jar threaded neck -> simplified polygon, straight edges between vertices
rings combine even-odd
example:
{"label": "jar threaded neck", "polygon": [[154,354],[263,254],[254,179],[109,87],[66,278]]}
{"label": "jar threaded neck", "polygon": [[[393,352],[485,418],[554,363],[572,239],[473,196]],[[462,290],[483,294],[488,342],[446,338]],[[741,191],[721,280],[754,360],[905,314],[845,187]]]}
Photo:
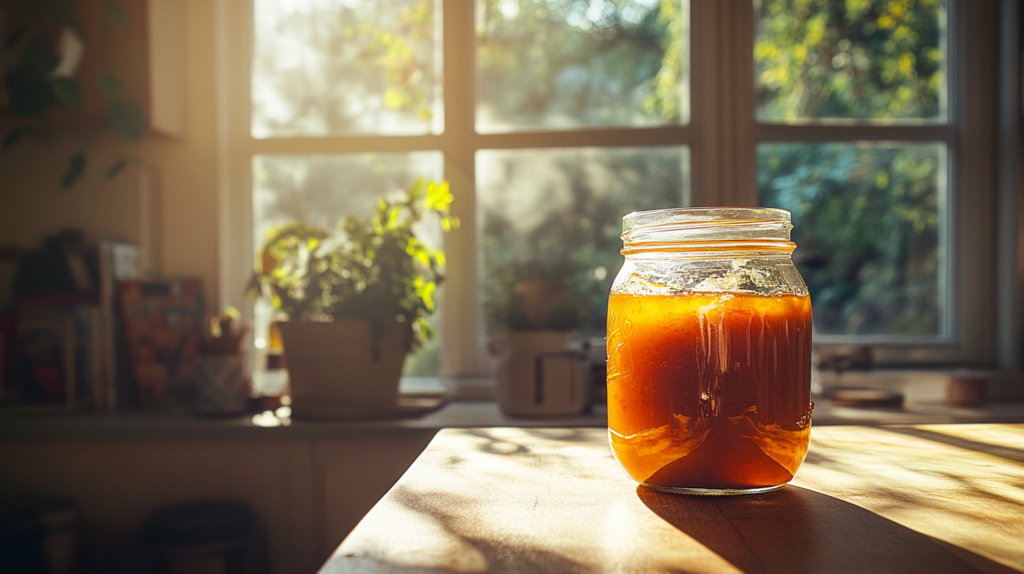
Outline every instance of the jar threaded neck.
{"label": "jar threaded neck", "polygon": [[644,252],[660,252],[685,254],[714,253],[764,252],[768,254],[791,254],[796,246],[790,239],[791,215],[787,210],[771,208],[714,207],[710,208],[677,208],[629,213],[623,219],[623,232],[621,236],[624,244],[622,254],[627,255]]}

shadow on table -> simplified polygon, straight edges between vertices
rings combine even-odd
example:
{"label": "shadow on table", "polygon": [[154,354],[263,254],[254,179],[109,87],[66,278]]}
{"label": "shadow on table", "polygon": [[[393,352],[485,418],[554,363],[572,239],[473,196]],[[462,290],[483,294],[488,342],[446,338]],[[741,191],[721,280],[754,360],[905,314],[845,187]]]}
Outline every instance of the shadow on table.
{"label": "shadow on table", "polygon": [[486,534],[475,533],[456,509],[474,503],[470,499],[443,492],[416,492],[400,485],[388,495],[394,502],[423,517],[428,518],[445,533],[450,541],[456,540],[461,544],[453,544],[442,557],[435,555],[430,558],[430,566],[408,565],[390,561],[378,555],[362,555],[358,553],[341,554],[329,560],[319,574],[359,573],[364,572],[402,574],[436,574],[464,572],[486,572],[491,574],[535,573],[588,574],[594,569],[559,553],[534,545],[519,543],[511,545],[505,540],[489,538]]}
{"label": "shadow on table", "polygon": [[972,552],[912,530],[863,508],[824,494],[791,485],[780,490],[755,496],[705,497],[666,494],[639,487],[636,492],[643,503],[664,520],[745,572],[790,573],[846,572],[899,573],[961,573],[966,572],[1011,573],[1017,571]]}
{"label": "shadow on table", "polygon": [[964,449],[983,453],[1017,462],[1024,462],[1024,450],[1007,446],[986,443],[961,437],[948,435],[922,428],[906,427],[884,427],[884,431],[933,441]]}

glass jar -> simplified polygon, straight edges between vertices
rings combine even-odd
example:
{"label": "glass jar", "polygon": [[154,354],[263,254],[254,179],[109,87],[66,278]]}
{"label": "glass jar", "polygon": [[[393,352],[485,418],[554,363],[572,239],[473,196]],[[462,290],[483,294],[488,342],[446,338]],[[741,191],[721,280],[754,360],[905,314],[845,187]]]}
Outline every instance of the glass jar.
{"label": "glass jar", "polygon": [[790,256],[796,246],[790,239],[790,212],[764,208],[683,208],[632,213],[623,218],[624,263],[612,286],[608,310],[608,424],[613,454],[629,476],[644,486],[665,491],[701,494],[742,494],[773,490],[789,482],[805,457],[809,443],[812,408],[810,381],[811,345],[811,304],[807,289]]}

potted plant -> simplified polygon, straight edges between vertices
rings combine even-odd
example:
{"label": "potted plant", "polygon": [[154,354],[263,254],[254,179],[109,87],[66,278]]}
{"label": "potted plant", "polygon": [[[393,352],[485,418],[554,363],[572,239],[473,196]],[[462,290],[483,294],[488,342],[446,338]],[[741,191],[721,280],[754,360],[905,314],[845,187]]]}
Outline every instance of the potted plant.
{"label": "potted plant", "polygon": [[[114,59],[135,62],[136,54],[124,55],[133,48],[123,42],[129,31],[129,18],[116,1],[86,3],[88,8],[80,9],[76,0],[23,0],[0,3],[0,35],[4,40],[0,50],[0,152],[26,139],[37,138],[52,146],[57,124],[76,126],[92,134],[97,126],[91,115],[102,109],[103,119],[123,141],[136,142],[145,135],[149,125],[146,110],[126,91],[126,84],[115,72]],[[61,188],[69,189],[85,174],[87,163],[87,150],[81,149],[70,156],[60,180]],[[113,178],[131,163],[144,164],[140,158],[119,157],[104,170],[107,179]],[[92,68],[91,73],[81,73],[84,68]],[[97,36],[102,37],[106,42],[97,42]],[[95,99],[104,99],[102,107]]]}
{"label": "potted plant", "polygon": [[261,268],[254,273],[249,286],[250,296],[267,300],[288,321],[279,323],[289,372],[293,413],[300,417],[332,417],[377,410],[394,410],[397,404],[398,388],[406,354],[434,335],[425,318],[435,310],[434,295],[443,278],[444,254],[418,240],[413,227],[429,216],[436,216],[446,232],[459,224],[450,214],[451,196],[447,182],[426,184],[421,178],[401,197],[381,199],[373,218],[344,217],[338,233],[304,223],[287,224],[270,230],[260,254]]}
{"label": "potted plant", "polygon": [[580,413],[589,402],[589,372],[585,342],[580,337],[579,329],[583,326],[587,304],[584,284],[571,261],[532,261],[510,265],[504,273],[499,273],[488,289],[485,305],[490,325],[503,329],[493,335],[488,349],[498,358],[496,378],[499,407],[506,414],[516,416],[572,415]]}

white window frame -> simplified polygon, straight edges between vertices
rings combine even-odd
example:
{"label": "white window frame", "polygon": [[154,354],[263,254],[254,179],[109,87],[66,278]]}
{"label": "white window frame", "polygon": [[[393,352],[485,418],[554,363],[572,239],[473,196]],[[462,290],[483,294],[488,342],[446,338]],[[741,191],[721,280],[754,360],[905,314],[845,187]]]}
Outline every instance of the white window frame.
{"label": "white window frame", "polygon": [[757,205],[755,145],[769,141],[946,141],[949,151],[950,227],[945,242],[951,257],[949,273],[951,336],[939,342],[869,338],[863,340],[822,337],[817,342],[830,345],[867,344],[873,348],[877,365],[992,365],[996,360],[995,234],[982,232],[994,225],[997,196],[995,174],[996,0],[971,0],[969,10],[961,0],[949,0],[949,125],[778,125],[754,122],[753,17],[752,0],[691,0],[690,32],[690,125],[477,134],[471,110],[475,110],[475,21],[470,0],[443,0],[444,131],[437,135],[252,138],[250,128],[251,107],[249,94],[252,35],[252,0],[217,0],[217,39],[220,273],[220,304],[249,309],[243,288],[253,269],[251,160],[255,155],[438,151],[444,154],[444,174],[456,199],[452,209],[463,225],[445,237],[448,274],[442,320],[442,376],[458,379],[490,376],[494,371],[479,329],[475,153],[484,149],[652,146],[690,146],[691,162],[691,201],[693,205]]}

